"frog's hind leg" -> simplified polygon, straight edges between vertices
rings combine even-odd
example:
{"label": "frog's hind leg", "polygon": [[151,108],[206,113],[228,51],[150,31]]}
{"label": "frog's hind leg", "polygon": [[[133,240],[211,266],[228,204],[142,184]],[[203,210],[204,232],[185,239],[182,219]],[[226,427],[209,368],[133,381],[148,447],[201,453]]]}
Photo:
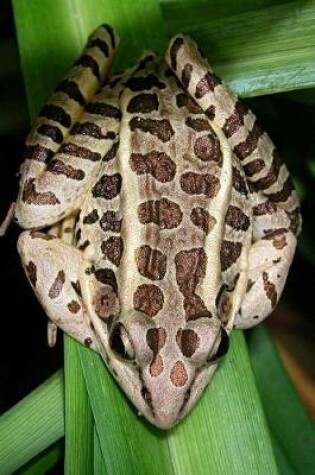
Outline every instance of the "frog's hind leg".
{"label": "frog's hind leg", "polygon": [[42,108],[27,138],[24,156],[25,160],[21,167],[20,192],[17,201],[15,215],[18,222],[23,228],[40,228],[52,225],[79,208],[86,191],[92,184],[99,172],[102,160],[115,142],[120,122],[120,112],[116,105],[116,100],[111,96],[112,88],[105,88],[108,94],[95,95],[108,74],[118,39],[111,28],[105,25],[98,28],[90,37],[85,50],[56,89],[46,105]]}
{"label": "frog's hind leg", "polygon": [[166,56],[166,60],[184,88],[202,109],[210,121],[223,131],[231,149],[241,164],[245,174],[247,186],[237,170],[233,170],[233,187],[240,193],[250,192],[253,222],[252,246],[249,253],[248,264],[248,280],[247,289],[239,313],[236,317],[235,325],[244,328],[252,326],[267,316],[275,306],[281,294],[294,253],[296,245],[296,238],[301,228],[301,219],[298,199],[286,166],[280,158],[271,140],[258,124],[255,116],[233,93],[212,70],[192,40],[181,35],[174,38],[171,42]]}
{"label": "frog's hind leg", "polygon": [[81,297],[81,291],[79,278],[80,268],[83,264],[81,252],[72,246],[55,237],[35,231],[25,231],[20,236],[18,242],[18,249],[28,280],[52,323],[52,329],[55,325],[84,345],[98,351],[97,342]]}

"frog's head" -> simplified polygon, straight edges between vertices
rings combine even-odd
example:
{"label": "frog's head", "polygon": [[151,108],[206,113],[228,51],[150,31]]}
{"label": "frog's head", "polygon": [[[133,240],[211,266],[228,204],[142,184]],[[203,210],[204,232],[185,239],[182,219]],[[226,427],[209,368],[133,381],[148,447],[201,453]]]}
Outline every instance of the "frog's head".
{"label": "frog's head", "polygon": [[220,358],[227,352],[229,339],[226,332],[217,318],[211,318],[204,317],[188,322],[184,328],[170,329],[157,324],[150,318],[138,311],[132,311],[125,315],[121,315],[113,321],[107,339],[106,347],[107,361],[108,365],[121,386],[140,412],[151,422],[158,427],[166,429],[171,427],[180,421],[194,405],[199,398],[214,372]]}

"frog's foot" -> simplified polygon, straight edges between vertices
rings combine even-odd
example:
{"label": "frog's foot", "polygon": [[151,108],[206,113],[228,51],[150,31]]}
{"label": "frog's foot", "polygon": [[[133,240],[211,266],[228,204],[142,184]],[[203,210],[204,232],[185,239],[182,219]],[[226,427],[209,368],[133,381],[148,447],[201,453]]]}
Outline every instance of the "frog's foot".
{"label": "frog's foot", "polygon": [[[84,345],[98,351],[95,335],[90,325],[90,321],[82,300],[79,279],[79,269],[82,264],[82,255],[80,251],[56,237],[35,231],[26,231],[21,234],[18,241],[18,250],[27,276],[38,298],[52,323]],[[50,334],[50,345],[54,340]]]}
{"label": "frog's foot", "polygon": [[296,244],[296,238],[292,232],[284,229],[280,229],[272,232],[254,243],[249,254],[249,266],[247,290],[238,314],[235,319],[234,327],[243,329],[251,327],[255,325],[267,317],[277,304],[285,283],[288,269],[292,261],[294,255]]}

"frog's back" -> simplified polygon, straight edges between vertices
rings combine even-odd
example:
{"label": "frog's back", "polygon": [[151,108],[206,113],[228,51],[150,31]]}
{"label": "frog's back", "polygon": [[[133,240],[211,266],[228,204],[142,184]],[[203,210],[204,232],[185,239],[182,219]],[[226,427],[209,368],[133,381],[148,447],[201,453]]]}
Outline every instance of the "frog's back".
{"label": "frog's back", "polygon": [[119,138],[112,151],[105,159],[102,173],[93,187],[80,218],[79,246],[84,247],[93,264],[98,285],[112,286],[113,291],[105,312],[102,305],[95,304],[95,309],[104,320],[118,311],[139,310],[163,327],[168,327],[171,314],[173,328],[183,327],[187,321],[214,316],[224,289],[233,292],[238,285],[239,299],[225,298],[221,318],[227,320],[235,313],[245,286],[245,272],[239,281],[240,271],[245,271],[248,246],[251,240],[251,214],[246,183],[242,171],[220,130],[215,131],[201,109],[184,90],[163,61],[158,62],[150,53],[140,64],[117,94],[122,117]]}

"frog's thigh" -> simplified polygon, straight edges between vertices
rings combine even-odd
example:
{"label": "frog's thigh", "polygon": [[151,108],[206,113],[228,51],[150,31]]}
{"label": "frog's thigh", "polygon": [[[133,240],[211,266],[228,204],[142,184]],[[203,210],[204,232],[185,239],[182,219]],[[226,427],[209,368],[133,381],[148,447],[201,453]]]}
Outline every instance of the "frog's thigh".
{"label": "frog's thigh", "polygon": [[25,271],[34,291],[46,312],[50,320],[66,333],[87,346],[97,351],[94,334],[89,324],[89,319],[80,295],[80,286],[78,277],[79,268],[82,263],[82,255],[79,250],[57,238],[35,231],[26,231],[21,234],[18,241],[18,249]]}
{"label": "frog's thigh", "polygon": [[277,304],[285,283],[290,265],[293,258],[296,245],[296,237],[289,231],[283,230],[261,239],[254,243],[250,251],[249,256],[248,284],[245,296],[239,312],[235,320],[235,327],[244,329],[254,326],[268,316]]}

